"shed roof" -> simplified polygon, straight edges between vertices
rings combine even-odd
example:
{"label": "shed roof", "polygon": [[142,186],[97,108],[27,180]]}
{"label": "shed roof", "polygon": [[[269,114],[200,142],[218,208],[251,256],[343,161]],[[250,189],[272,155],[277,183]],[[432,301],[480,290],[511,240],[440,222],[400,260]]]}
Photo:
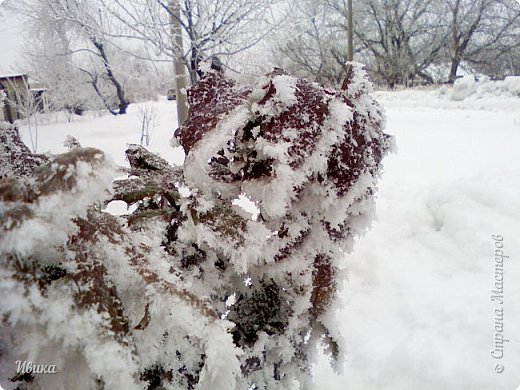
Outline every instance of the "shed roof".
{"label": "shed roof", "polygon": [[13,74],[0,74],[0,79],[9,79],[23,77],[27,77],[27,74],[20,73],[17,73]]}

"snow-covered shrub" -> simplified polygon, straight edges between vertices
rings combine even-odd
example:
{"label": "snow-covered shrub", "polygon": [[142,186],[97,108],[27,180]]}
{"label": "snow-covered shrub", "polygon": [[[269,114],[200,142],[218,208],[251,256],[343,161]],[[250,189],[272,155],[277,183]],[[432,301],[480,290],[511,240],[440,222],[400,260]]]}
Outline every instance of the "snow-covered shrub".
{"label": "snow-covered shrub", "polygon": [[[323,344],[333,360],[341,367],[341,339],[333,319],[335,295],[340,285],[345,253],[352,250],[354,238],[366,231],[373,213],[375,192],[382,159],[393,143],[382,131],[384,120],[379,107],[369,93],[371,87],[362,68],[355,66],[345,90],[333,91],[276,70],[252,86],[239,85],[212,70],[189,90],[189,119],[174,135],[188,154],[183,169],[175,168],[137,144],[128,147],[129,179],[111,181],[117,170],[101,151],[77,147],[47,163],[27,153],[0,154],[1,161],[32,168],[13,172],[0,181],[0,282],[2,330],[0,337],[0,377],[4,388],[13,388],[22,381],[30,388],[119,389],[287,389],[310,388],[310,368],[319,342]],[[126,219],[102,212],[102,205],[113,199],[139,205]],[[57,365],[57,374],[16,373],[16,360]],[[245,196],[257,206],[256,219],[236,200]]]}
{"label": "snow-covered shrub", "polygon": [[70,150],[81,147],[81,145],[78,139],[70,135],[67,135],[65,138],[63,145]]}
{"label": "snow-covered shrub", "polygon": [[476,81],[473,75],[467,75],[463,77],[456,80],[453,86],[451,96],[451,100],[457,101],[461,101],[474,94],[477,89]]}
{"label": "snow-covered shrub", "polygon": [[7,178],[13,176],[25,176],[31,174],[36,167],[49,161],[46,156],[38,154],[32,154],[29,148],[22,142],[17,128],[13,125],[7,122],[0,122],[0,179]]}
{"label": "snow-covered shrub", "polygon": [[507,91],[513,95],[519,96],[520,98],[520,76],[509,76],[505,78],[504,82],[504,86]]}

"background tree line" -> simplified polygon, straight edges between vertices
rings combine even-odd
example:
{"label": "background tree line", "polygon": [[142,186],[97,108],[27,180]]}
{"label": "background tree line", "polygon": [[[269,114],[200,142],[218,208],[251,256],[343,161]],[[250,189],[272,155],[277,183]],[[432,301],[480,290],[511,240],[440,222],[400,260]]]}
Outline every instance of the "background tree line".
{"label": "background tree line", "polygon": [[[113,115],[124,114],[129,102],[148,99],[175,86],[172,62],[183,62],[189,84],[198,81],[200,62],[217,56],[231,73],[263,73],[273,66],[282,66],[295,75],[309,78],[324,84],[338,84],[344,71],[347,51],[347,0],[304,0],[297,2],[282,0],[52,0],[20,0],[9,5],[26,16],[27,43],[25,48],[27,73],[49,88],[49,99],[54,109],[80,112],[85,109],[108,109]],[[520,4],[515,0],[367,0],[354,2],[354,59],[365,64],[374,83],[391,87],[454,81],[461,66],[493,76],[520,75]],[[177,21],[182,35],[181,44],[174,39],[172,25]]]}
{"label": "background tree line", "polygon": [[[493,76],[520,75],[520,4],[514,0],[367,0],[354,2],[354,40],[355,60],[366,64],[374,82],[392,87],[399,85],[409,86],[420,83],[453,82],[461,65],[469,66],[475,71]],[[278,56],[291,70],[326,83],[337,83],[343,70],[346,54],[347,0],[306,0],[290,6],[287,30],[293,31],[291,38],[276,44]]]}
{"label": "background tree line", "polygon": [[[193,83],[199,79],[199,63],[217,55],[226,64],[231,57],[251,48],[273,30],[276,24],[271,8],[278,0],[178,0],[174,1],[150,0],[21,0],[7,5],[25,16],[24,26],[27,33],[24,51],[26,56],[25,69],[33,78],[49,88],[49,95],[53,108],[80,111],[84,109],[101,108],[109,110],[113,115],[124,114],[130,102],[148,99],[159,92],[164,93],[175,85],[172,63],[179,59],[185,65],[188,82]],[[174,40],[173,25],[176,21],[180,26],[181,42]]]}

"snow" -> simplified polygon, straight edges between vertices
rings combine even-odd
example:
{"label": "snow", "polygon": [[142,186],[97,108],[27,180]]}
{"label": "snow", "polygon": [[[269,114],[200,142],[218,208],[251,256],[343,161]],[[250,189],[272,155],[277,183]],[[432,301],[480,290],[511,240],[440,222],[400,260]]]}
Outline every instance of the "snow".
{"label": "snow", "polygon": [[[410,110],[412,106],[417,110],[432,109],[463,110],[504,111],[509,111],[518,113],[518,95],[510,92],[508,85],[510,83],[515,84],[516,77],[509,77],[502,81],[491,81],[487,78],[481,78],[478,82],[474,80],[472,89],[473,93],[460,100],[452,100],[453,88],[446,85],[420,88],[416,89],[407,89],[399,90],[389,93],[386,91],[379,91],[375,92],[376,99],[385,107],[390,106],[395,110]],[[465,82],[471,83],[467,78]]]}
{"label": "snow", "polygon": [[[369,232],[355,243],[354,251],[345,257],[348,279],[344,282],[341,298],[342,309],[328,322],[338,324],[347,352],[343,375],[337,376],[328,366],[327,358],[322,355],[314,370],[315,387],[321,390],[352,389],[516,389],[520,382],[520,338],[518,332],[520,328],[520,288],[514,285],[520,276],[520,242],[517,238],[520,231],[520,166],[518,156],[520,145],[520,100],[508,89],[519,81],[473,83],[469,88],[474,92],[454,101],[450,87],[428,90],[381,91],[374,93],[385,109],[387,117],[386,132],[396,136],[398,152],[386,157],[376,202],[378,218]],[[127,143],[140,142],[140,122],[138,105],[130,105],[128,115],[115,117],[110,115],[77,117],[69,124],[62,118],[47,118],[39,127],[39,152],[66,152],[63,142],[70,134],[84,146],[93,146],[105,151],[120,165],[125,165],[124,153]],[[505,337],[510,340],[504,347],[504,357],[500,361],[492,358],[493,340],[494,303],[489,300],[494,280],[493,243],[492,234],[504,236],[504,250],[510,257],[504,261],[504,313]],[[163,98],[156,102],[159,123],[152,136],[150,147],[172,163],[183,163],[182,149],[171,149],[168,142],[176,126],[175,105]],[[215,375],[228,376],[238,368],[231,350],[227,361],[214,361],[205,376],[216,379]],[[212,329],[217,335],[208,350],[230,345],[221,329]],[[493,368],[496,363],[504,363],[505,371],[498,375]],[[21,134],[30,145],[28,129],[22,125]]]}
{"label": "snow", "polygon": [[520,96],[520,76],[509,76],[505,78],[504,83],[504,84],[506,88],[510,93],[515,95]]}
{"label": "snow", "polygon": [[[31,218],[26,221],[22,221],[18,228],[4,233],[0,239],[0,247],[3,254],[10,251],[26,256],[32,253],[37,253],[38,249],[67,242],[67,238],[78,229],[71,220],[75,217],[86,217],[86,207],[98,201],[103,201],[110,196],[104,190],[110,187],[116,172],[114,165],[110,160],[105,159],[103,153],[95,149],[77,149],[73,153],[79,160],[73,163],[67,158],[58,159],[45,171],[50,178],[40,184],[41,197],[29,207]],[[63,189],[55,184],[54,176],[61,177],[65,183],[73,177],[73,183],[62,185]],[[61,213],[55,213],[58,208]],[[46,184],[54,181],[54,184]]]}
{"label": "snow", "polygon": [[[160,96],[156,102],[133,104],[129,106],[128,114],[120,116],[114,116],[106,112],[94,113],[88,112],[83,116],[73,115],[70,124],[66,119],[64,114],[60,113],[45,116],[39,119],[38,132],[38,153],[64,153],[69,148],[63,143],[71,137],[77,138],[82,147],[96,147],[108,153],[118,165],[127,166],[125,151],[128,144],[134,143],[139,144],[141,137],[142,114],[139,107],[149,104],[155,106],[158,112],[157,126],[152,132],[148,149],[159,154],[173,164],[182,165],[185,157],[181,147],[172,148],[169,143],[177,124],[176,108],[175,102],[167,101],[166,97]],[[21,133],[23,139],[26,144],[31,145],[28,130],[23,126]]]}
{"label": "snow", "polygon": [[275,96],[276,99],[284,103],[285,105],[290,106],[296,102],[296,98],[295,94],[297,78],[287,75],[280,75],[273,78],[273,82],[276,91]]}
{"label": "snow", "polygon": [[[356,243],[354,252],[347,256],[349,276],[342,294],[343,308],[337,315],[347,347],[347,359],[344,376],[337,376],[328,368],[324,357],[314,370],[316,389],[348,389],[513,389],[518,387],[520,360],[520,309],[520,291],[516,282],[520,276],[520,243],[517,238],[520,232],[520,166],[518,156],[520,145],[520,124],[514,121],[520,113],[520,99],[516,99],[516,108],[511,108],[509,97],[499,95],[492,97],[498,105],[487,111],[475,110],[471,99],[449,108],[438,91],[377,92],[387,112],[387,132],[396,136],[398,153],[387,157],[376,203],[378,218],[367,235]],[[491,235],[504,235],[504,249],[510,257],[505,263],[505,295],[504,333],[511,341],[505,345],[503,362],[492,358],[494,307],[490,299],[494,276],[493,259],[494,242]],[[504,363],[505,371],[498,375],[493,368],[496,363]]]}
{"label": "snow", "polygon": [[467,75],[462,78],[456,80],[450,95],[451,100],[460,101],[467,99],[469,97],[475,100],[492,98],[498,96],[505,96],[520,97],[520,76],[512,76],[506,77],[504,81],[491,82],[488,76],[481,76],[478,81],[471,75]]}
{"label": "snow", "polygon": [[463,100],[472,94],[476,91],[476,86],[475,79],[473,75],[467,75],[458,79],[454,83],[451,95],[451,99],[457,101]]}
{"label": "snow", "polygon": [[[204,337],[208,344],[206,347],[207,361],[201,374],[201,379],[196,388],[198,390],[224,390],[237,388],[236,377],[240,372],[240,363],[236,356],[240,352],[237,348],[230,349],[229,346],[234,345],[231,334],[226,332],[229,329],[218,328],[217,326],[213,326]],[[226,323],[231,330],[234,325],[233,323]]]}

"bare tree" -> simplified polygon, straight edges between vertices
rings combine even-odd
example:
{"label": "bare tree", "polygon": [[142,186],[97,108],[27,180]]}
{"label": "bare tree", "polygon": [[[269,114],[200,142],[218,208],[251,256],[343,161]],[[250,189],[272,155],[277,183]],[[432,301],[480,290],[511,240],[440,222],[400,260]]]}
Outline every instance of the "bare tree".
{"label": "bare tree", "polygon": [[[125,114],[129,103],[126,97],[123,81],[124,77],[115,70],[112,61],[114,57],[109,48],[108,33],[113,26],[110,20],[105,19],[97,6],[95,0],[39,0],[35,1],[23,0],[16,5],[16,9],[24,13],[28,18],[27,20],[34,37],[42,39],[60,37],[60,45],[54,46],[53,56],[74,56],[77,60],[77,68],[82,70],[87,75],[90,83],[106,108],[114,115]],[[99,85],[100,79],[111,86],[114,92],[116,110],[109,96],[104,95]],[[94,65],[86,69],[85,64]]]}
{"label": "bare tree", "polygon": [[457,77],[457,71],[462,61],[466,61],[479,65],[488,64],[495,61],[497,57],[508,54],[515,48],[520,48],[520,4],[514,0],[441,0],[441,2],[449,12],[449,29],[450,43],[448,51],[450,66],[449,81],[454,82]]}
{"label": "bare tree", "polygon": [[[354,2],[354,24],[355,56],[357,60],[365,63],[376,82],[385,83],[392,87],[398,84],[411,84],[417,80],[433,82],[426,69],[433,63],[438,60],[447,41],[445,22],[439,8],[434,2],[425,0],[368,0],[363,2]],[[297,15],[292,22],[287,41],[278,48],[282,55],[288,58],[293,70],[312,73],[319,82],[325,80],[330,83],[337,83],[344,69],[344,65],[348,58],[347,42],[348,32],[348,0],[308,0],[290,9],[291,15]]]}
{"label": "bare tree", "polygon": [[121,30],[111,35],[115,38],[134,38],[155,49],[149,58],[171,60],[179,55],[179,46],[172,37],[171,18],[179,18],[184,40],[183,44],[182,57],[188,70],[191,82],[194,83],[199,77],[199,63],[214,56],[223,58],[231,56],[252,47],[264,38],[273,28],[271,13],[271,6],[279,0],[179,0],[180,11],[178,16],[167,0],[137,0],[130,2],[122,0],[99,0],[103,8],[119,26]]}
{"label": "bare tree", "polygon": [[96,104],[98,100],[87,84],[88,80],[75,63],[69,41],[65,30],[56,25],[51,28],[44,28],[46,24],[40,24],[37,31],[31,31],[32,39],[25,42],[23,49],[26,72],[35,80],[47,89],[46,96],[50,111],[64,111],[69,122],[72,120],[74,113],[80,113],[84,110],[102,108]]}
{"label": "bare tree", "polygon": [[305,77],[313,79],[320,83],[336,85],[341,82],[344,65],[347,60],[347,52],[345,26],[341,20],[341,16],[323,2],[312,0],[308,0],[290,4],[286,10],[288,22],[280,34],[283,38],[278,40],[275,46],[277,60],[285,67],[292,72]]}
{"label": "bare tree", "polygon": [[[426,70],[439,56],[446,43],[443,15],[439,13],[432,1],[424,0],[367,0],[356,11],[355,26],[354,33],[366,51],[374,73],[391,87],[400,84],[411,84],[418,78],[428,82],[433,82]],[[346,9],[344,0],[336,1],[336,8],[344,14]]]}
{"label": "bare tree", "polygon": [[149,146],[153,130],[157,126],[158,122],[158,114],[156,105],[150,102],[146,102],[139,106],[139,114],[141,122],[141,131],[140,144],[143,146]]}
{"label": "bare tree", "polygon": [[38,99],[32,93],[28,81],[26,77],[22,77],[22,83],[16,83],[11,81],[7,81],[11,92],[5,99],[8,105],[18,113],[18,117],[26,121],[29,136],[33,153],[37,153],[38,143],[38,116],[40,108]]}
{"label": "bare tree", "polygon": [[494,78],[503,78],[507,76],[520,76],[520,47],[510,49],[505,51],[497,50],[487,50],[480,54],[477,61],[472,61],[472,64],[475,70],[479,72],[490,76]]}

